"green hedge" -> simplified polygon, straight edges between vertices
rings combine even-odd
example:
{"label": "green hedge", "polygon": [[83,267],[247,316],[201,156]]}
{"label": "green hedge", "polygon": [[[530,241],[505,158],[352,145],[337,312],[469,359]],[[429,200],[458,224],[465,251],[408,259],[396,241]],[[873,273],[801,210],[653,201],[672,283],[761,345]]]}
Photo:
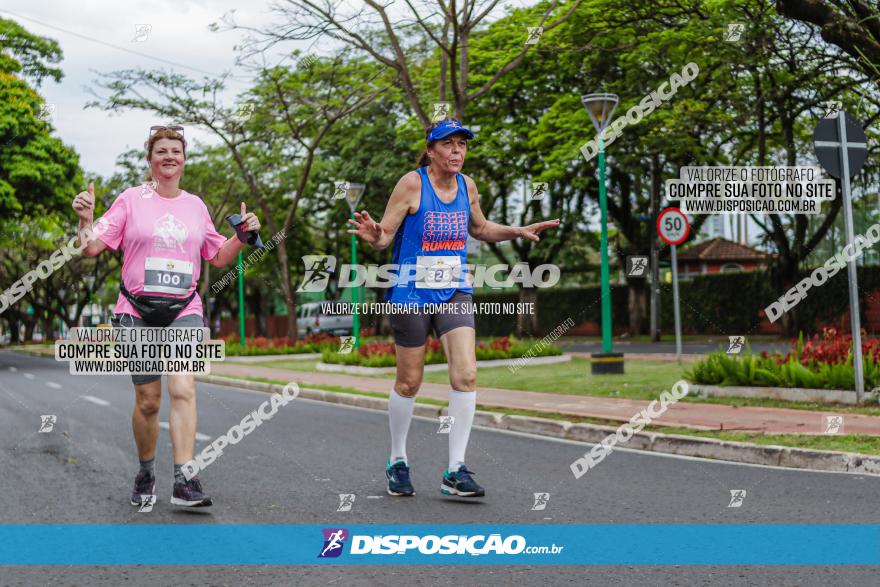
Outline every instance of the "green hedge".
{"label": "green hedge", "polygon": [[[769,273],[765,271],[700,275],[679,282],[683,330],[702,334],[755,333],[760,311],[785,292],[774,290]],[[588,321],[600,322],[599,286],[590,288],[538,290],[537,306],[539,322],[544,335],[570,317],[578,324]],[[817,332],[819,324],[834,322],[848,309],[848,282],[845,268],[821,287],[810,289],[806,298],[793,309],[799,321],[799,330],[808,333]],[[476,314],[476,325],[479,336],[507,336],[515,331],[516,317],[509,315],[484,315]],[[612,321],[615,328],[627,328],[629,323],[628,287],[615,285],[611,287],[612,307]],[[880,267],[858,267],[858,275],[863,326],[867,324],[864,314],[868,294],[880,289]],[[672,285],[664,282],[661,286],[661,327],[664,332],[671,332],[674,323]],[[518,293],[478,294],[474,296],[474,302],[518,302]],[[811,271],[801,271],[801,278],[808,276]]]}
{"label": "green hedge", "polygon": [[[588,321],[599,323],[601,319],[600,287],[539,290],[536,308],[542,334],[548,333],[571,317],[575,325]],[[476,329],[479,336],[508,336],[515,333],[516,315],[475,314]],[[612,308],[612,319],[615,327],[628,327],[628,288],[619,286],[611,286]],[[499,293],[497,294],[478,294],[474,296],[474,304],[497,302],[518,302],[518,293]]]}

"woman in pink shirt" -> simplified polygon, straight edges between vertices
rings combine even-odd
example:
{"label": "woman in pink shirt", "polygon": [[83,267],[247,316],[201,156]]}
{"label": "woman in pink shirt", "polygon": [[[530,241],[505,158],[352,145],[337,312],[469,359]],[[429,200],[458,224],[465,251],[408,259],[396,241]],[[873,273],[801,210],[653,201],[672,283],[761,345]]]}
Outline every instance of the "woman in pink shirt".
{"label": "woman in pink shirt", "polygon": [[[204,327],[202,301],[196,292],[203,258],[218,268],[235,260],[244,243],[238,237],[226,238],[217,232],[204,202],[199,197],[178,188],[186,160],[183,127],[152,127],[145,149],[153,182],[124,190],[98,222],[93,222],[95,197],[93,184],[74,198],[72,206],[80,218],[80,239],[87,239],[91,231],[98,235],[82,252],[87,256],[95,256],[107,248],[123,250],[122,287],[114,311],[113,327],[171,326],[169,327]],[[169,421],[174,461],[174,483],[171,504],[188,507],[211,506],[213,501],[203,492],[197,476],[187,480],[181,467],[193,458],[197,418],[194,375],[185,373],[168,374],[168,386],[171,403]],[[132,424],[141,466],[131,496],[131,505],[140,506],[143,496],[153,495],[155,490],[154,458],[158,436],[158,416],[161,397],[161,374],[137,374],[132,376],[136,395]],[[259,231],[259,220],[241,204],[240,232]]]}

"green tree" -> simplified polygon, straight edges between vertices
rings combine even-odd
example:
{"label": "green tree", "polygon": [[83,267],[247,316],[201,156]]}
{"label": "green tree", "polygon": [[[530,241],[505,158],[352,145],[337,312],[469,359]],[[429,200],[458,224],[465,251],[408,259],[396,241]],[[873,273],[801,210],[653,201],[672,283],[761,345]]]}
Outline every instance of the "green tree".
{"label": "green tree", "polygon": [[[110,93],[88,106],[117,111],[132,109],[153,112],[166,119],[202,127],[217,137],[229,152],[239,175],[247,190],[248,200],[255,201],[263,224],[273,234],[292,234],[294,225],[301,215],[299,205],[304,198],[313,196],[309,181],[316,155],[325,136],[342,119],[376,99],[389,86],[369,64],[350,59],[343,51],[330,59],[314,60],[307,68],[284,65],[261,69],[254,86],[242,95],[234,106],[224,106],[218,95],[224,89],[224,79],[196,81],[182,75],[160,71],[124,70],[104,75],[100,85]],[[287,310],[287,335],[296,337],[296,294],[291,277],[291,265],[286,246],[277,248],[278,273]]]}
{"label": "green tree", "polygon": [[76,153],[51,134],[52,130],[50,119],[51,108],[30,84],[29,79],[38,86],[47,77],[59,82],[62,76],[61,70],[50,65],[60,61],[62,52],[55,41],[33,35],[12,20],[0,18],[0,216],[5,220],[16,220],[28,215],[39,216],[62,209],[69,204],[69,197],[81,189],[82,178]]}

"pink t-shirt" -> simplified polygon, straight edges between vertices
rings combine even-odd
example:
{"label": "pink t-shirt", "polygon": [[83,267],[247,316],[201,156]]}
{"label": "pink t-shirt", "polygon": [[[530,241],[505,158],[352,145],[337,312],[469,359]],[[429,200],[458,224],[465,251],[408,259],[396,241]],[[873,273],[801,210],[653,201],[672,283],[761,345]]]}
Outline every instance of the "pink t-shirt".
{"label": "pink t-shirt", "polygon": [[[98,236],[110,249],[117,250],[121,244],[123,252],[122,280],[125,286],[132,294],[186,298],[196,289],[201,269],[201,259],[213,259],[227,239],[217,232],[206,206],[198,196],[183,191],[175,198],[162,197],[147,184],[127,189],[121,193],[96,225],[99,229]],[[127,313],[140,317],[139,313],[120,292],[114,310],[116,314]],[[203,306],[199,295],[195,295],[193,299],[179,315],[203,315]]]}

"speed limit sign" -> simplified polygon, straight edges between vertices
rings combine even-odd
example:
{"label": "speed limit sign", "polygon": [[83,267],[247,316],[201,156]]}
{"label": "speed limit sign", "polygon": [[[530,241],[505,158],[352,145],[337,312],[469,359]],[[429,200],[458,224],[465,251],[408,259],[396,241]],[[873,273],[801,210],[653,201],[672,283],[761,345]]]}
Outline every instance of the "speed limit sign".
{"label": "speed limit sign", "polygon": [[686,217],[678,208],[667,208],[658,215],[656,227],[658,235],[667,245],[678,245],[684,242],[688,237],[690,230],[690,226]]}

